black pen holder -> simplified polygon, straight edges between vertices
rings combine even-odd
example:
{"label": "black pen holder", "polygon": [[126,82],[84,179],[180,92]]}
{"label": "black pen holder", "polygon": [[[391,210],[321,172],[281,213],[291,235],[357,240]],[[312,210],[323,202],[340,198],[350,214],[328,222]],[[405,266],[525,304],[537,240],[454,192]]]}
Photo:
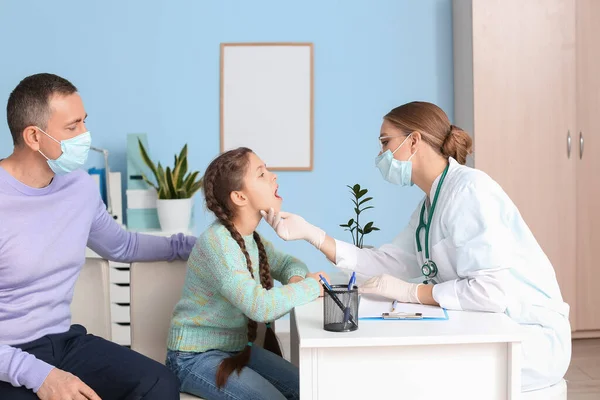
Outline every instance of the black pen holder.
{"label": "black pen holder", "polygon": [[358,289],[355,285],[349,292],[346,285],[331,285],[331,294],[327,291],[324,292],[324,308],[323,312],[324,330],[334,332],[350,332],[358,329],[358,304],[359,300]]}

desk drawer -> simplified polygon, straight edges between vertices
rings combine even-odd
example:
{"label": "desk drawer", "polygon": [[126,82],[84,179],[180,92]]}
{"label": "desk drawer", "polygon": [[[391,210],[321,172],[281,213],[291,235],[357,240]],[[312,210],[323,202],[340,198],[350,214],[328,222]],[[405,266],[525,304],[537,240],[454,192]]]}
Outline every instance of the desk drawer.
{"label": "desk drawer", "polygon": [[130,309],[129,305],[121,305],[113,303],[111,305],[111,322],[126,323],[130,323]]}
{"label": "desk drawer", "polygon": [[112,325],[112,341],[118,344],[127,346],[131,346],[130,330],[130,326],[114,323]]}
{"label": "desk drawer", "polygon": [[114,268],[110,268],[110,282],[113,283],[123,283],[128,284],[130,281],[130,273],[129,269],[123,270]]}
{"label": "desk drawer", "polygon": [[110,303],[130,303],[130,289],[129,284],[120,284],[110,283]]}

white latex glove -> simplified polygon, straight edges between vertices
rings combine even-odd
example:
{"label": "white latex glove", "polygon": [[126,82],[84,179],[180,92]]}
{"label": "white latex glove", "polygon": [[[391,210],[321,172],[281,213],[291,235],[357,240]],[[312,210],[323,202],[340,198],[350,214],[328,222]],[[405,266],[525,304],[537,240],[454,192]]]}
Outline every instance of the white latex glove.
{"label": "white latex glove", "polygon": [[304,239],[319,249],[325,239],[326,235],[323,230],[307,222],[305,219],[298,215],[281,211],[277,214],[272,207],[267,214],[265,211],[261,210],[261,214],[267,223],[272,226],[279,237],[286,241]]}
{"label": "white latex glove", "polygon": [[385,274],[371,278],[359,287],[359,293],[363,294],[374,294],[405,303],[421,303],[418,298],[418,288],[421,284],[408,283],[402,280],[386,274]]}

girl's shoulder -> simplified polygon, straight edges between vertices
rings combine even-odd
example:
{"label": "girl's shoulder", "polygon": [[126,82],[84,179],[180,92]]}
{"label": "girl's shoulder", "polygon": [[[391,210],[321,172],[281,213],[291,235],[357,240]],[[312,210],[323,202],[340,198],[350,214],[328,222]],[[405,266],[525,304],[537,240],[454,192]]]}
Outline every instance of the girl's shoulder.
{"label": "girl's shoulder", "polygon": [[209,244],[213,244],[226,242],[231,236],[225,227],[219,221],[215,221],[208,226],[200,235],[197,240],[197,244],[199,244],[203,246]]}
{"label": "girl's shoulder", "polygon": [[234,249],[239,249],[239,245],[224,225],[217,221],[215,221],[209,225],[206,229],[198,238],[196,243],[196,247],[202,250],[223,251],[228,252]]}

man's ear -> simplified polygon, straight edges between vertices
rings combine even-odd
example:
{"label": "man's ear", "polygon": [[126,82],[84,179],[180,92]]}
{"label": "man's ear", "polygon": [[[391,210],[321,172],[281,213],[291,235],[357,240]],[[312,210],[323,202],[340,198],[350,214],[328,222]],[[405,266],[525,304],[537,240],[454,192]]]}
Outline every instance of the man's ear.
{"label": "man's ear", "polygon": [[39,130],[39,129],[34,126],[28,126],[23,130],[22,135],[22,143],[34,151],[38,151],[40,148],[40,135],[44,135]]}
{"label": "man's ear", "polygon": [[247,204],[248,200],[247,196],[245,195],[243,191],[232,191],[230,194],[230,199],[235,206],[241,207]]}

